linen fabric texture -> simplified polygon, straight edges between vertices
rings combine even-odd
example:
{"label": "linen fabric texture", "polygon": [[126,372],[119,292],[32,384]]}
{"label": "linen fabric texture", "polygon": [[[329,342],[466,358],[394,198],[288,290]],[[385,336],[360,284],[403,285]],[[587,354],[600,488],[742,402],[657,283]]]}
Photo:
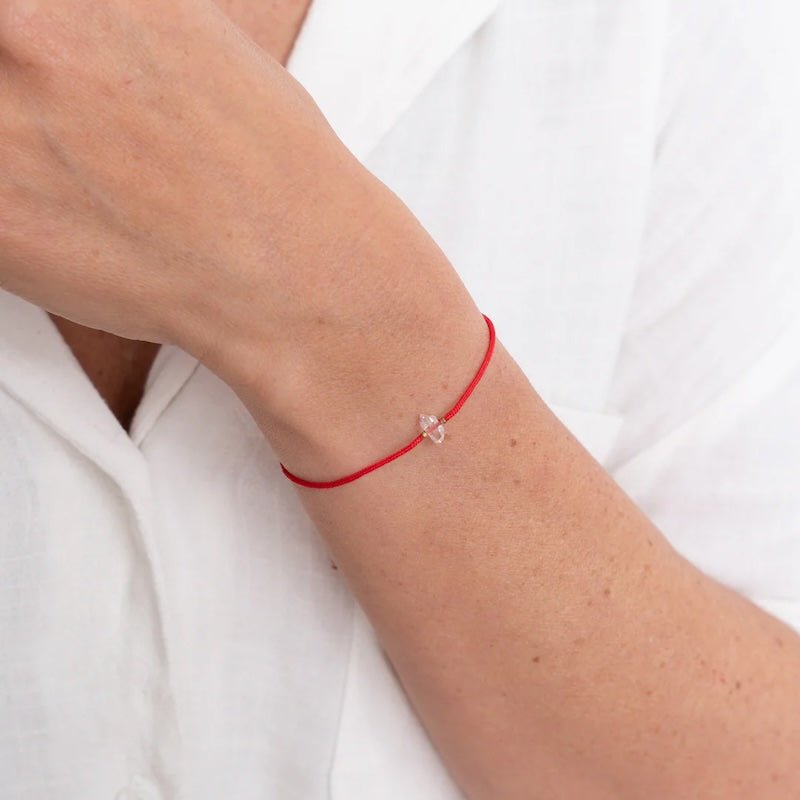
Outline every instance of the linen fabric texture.
{"label": "linen fabric texture", "polygon": [[[589,3],[584,0],[458,0],[387,2],[314,0],[289,64],[356,155],[403,199],[434,236],[540,395],[680,550],[702,569],[800,630],[800,336],[795,184],[787,169],[779,106],[771,102],[731,2],[666,0]],[[369,622],[355,603],[264,438],[234,393],[192,357],[174,346],[161,347],[128,435],[105,406],[43,309],[0,291],[0,795],[6,800],[267,800],[454,800],[460,796],[409,704]]]}

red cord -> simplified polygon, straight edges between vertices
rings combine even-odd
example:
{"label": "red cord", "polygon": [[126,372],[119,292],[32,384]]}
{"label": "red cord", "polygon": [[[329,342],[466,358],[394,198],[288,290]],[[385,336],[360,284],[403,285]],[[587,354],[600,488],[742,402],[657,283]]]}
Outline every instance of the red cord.
{"label": "red cord", "polygon": [[[407,453],[421,443],[425,437],[421,432],[414,440],[400,450],[384,458],[345,477],[330,481],[308,481],[293,474],[281,463],[280,465],[284,475],[293,482],[307,488],[323,489],[336,487],[354,481],[366,474],[375,470]],[[452,409],[438,419],[443,423],[452,419],[461,408],[473,391],[485,372],[493,352],[496,338],[494,324],[485,314],[483,315],[489,330],[489,343],[482,363],[474,378]]]}

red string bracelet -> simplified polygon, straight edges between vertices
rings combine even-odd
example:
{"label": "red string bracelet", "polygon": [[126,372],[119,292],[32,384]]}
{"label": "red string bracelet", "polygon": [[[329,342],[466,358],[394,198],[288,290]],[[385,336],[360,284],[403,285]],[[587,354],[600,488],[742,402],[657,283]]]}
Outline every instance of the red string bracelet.
{"label": "red string bracelet", "polygon": [[472,381],[452,409],[440,418],[427,414],[419,414],[419,424],[422,431],[412,442],[396,452],[347,476],[332,481],[310,481],[294,475],[281,463],[280,465],[284,475],[293,482],[307,488],[322,489],[333,488],[353,481],[389,463],[412,450],[426,438],[436,444],[440,444],[444,441],[445,433],[444,424],[456,415],[473,391],[485,372],[493,352],[496,338],[494,326],[489,317],[483,314],[489,331],[489,340],[487,350],[479,369]]}

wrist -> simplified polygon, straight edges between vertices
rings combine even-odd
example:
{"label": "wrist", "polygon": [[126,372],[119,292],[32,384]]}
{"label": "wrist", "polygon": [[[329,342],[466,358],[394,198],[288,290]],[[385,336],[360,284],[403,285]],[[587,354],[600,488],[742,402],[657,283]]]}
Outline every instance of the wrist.
{"label": "wrist", "polygon": [[[377,323],[353,320],[350,327],[339,326],[340,339],[327,347],[298,352],[287,370],[278,370],[265,381],[253,383],[239,394],[282,462],[294,474],[316,481],[333,480],[362,468],[409,444],[420,432],[418,420],[421,413],[439,417],[452,408],[468,386],[486,354],[488,335],[486,322],[476,307],[450,319],[451,325],[409,307],[404,314],[395,306]],[[276,375],[282,385],[275,386]]]}
{"label": "wrist", "polygon": [[[387,189],[370,185],[360,203],[349,202],[350,210],[324,254],[325,269],[309,268],[313,280],[296,282],[294,297],[285,301],[272,319],[256,313],[238,316],[207,365],[225,380],[243,401],[285,465],[294,472],[321,479],[350,472],[406,444],[418,434],[417,418],[420,413],[442,414],[459,398],[485,356],[488,327],[452,266],[410,212]],[[262,296],[264,288],[260,283],[251,288],[253,298]],[[257,312],[261,303],[249,304]]]}

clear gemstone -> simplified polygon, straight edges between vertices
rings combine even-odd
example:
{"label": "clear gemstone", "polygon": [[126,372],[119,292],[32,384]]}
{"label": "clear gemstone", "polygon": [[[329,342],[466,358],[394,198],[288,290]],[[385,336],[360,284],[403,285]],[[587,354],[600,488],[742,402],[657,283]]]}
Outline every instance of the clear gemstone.
{"label": "clear gemstone", "polygon": [[430,415],[420,414],[419,419],[419,423],[422,430],[433,443],[440,444],[444,441],[445,435],[445,430],[444,425],[437,417]]}

